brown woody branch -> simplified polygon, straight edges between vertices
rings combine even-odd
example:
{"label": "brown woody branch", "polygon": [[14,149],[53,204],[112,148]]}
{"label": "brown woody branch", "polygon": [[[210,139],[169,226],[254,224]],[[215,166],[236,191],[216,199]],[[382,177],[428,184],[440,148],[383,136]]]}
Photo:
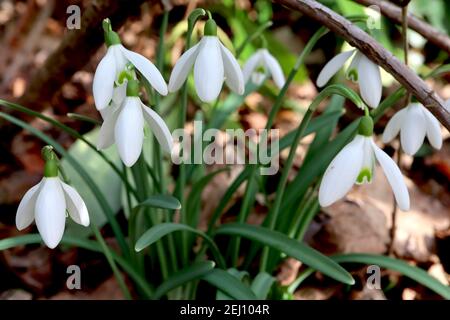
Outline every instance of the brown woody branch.
{"label": "brown woody branch", "polygon": [[[450,37],[431,26],[427,23],[412,14],[408,14],[408,27],[412,29],[420,34],[429,41],[438,47],[450,54]],[[378,6],[382,14],[398,24],[401,24],[401,13],[402,9],[394,4],[387,1],[379,0],[354,0],[362,5],[369,6]]]}
{"label": "brown woody branch", "polygon": [[351,45],[359,50],[374,62],[381,66],[417,98],[423,105],[427,107],[446,128],[450,131],[450,114],[443,106],[444,102],[425,82],[403,63],[365,32],[346,19],[327,7],[313,0],[273,0],[273,2],[284,5],[294,10],[299,11],[305,15],[317,21],[344,39]]}

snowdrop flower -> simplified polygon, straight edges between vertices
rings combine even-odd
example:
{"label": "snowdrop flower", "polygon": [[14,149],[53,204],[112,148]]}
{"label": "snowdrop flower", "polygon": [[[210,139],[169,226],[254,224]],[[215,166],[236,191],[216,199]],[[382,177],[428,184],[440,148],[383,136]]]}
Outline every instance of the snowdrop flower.
{"label": "snowdrop flower", "polygon": [[170,92],[174,92],[180,89],[186,79],[193,65],[194,67],[194,77],[196,90],[200,99],[205,102],[210,102],[216,99],[219,95],[224,81],[231,90],[239,94],[244,94],[244,81],[242,72],[238,63],[232,54],[220,41],[217,36],[217,27],[213,19],[209,19],[205,25],[203,38],[194,46],[186,51],[180,58],[175,65],[169,80],[168,88]]}
{"label": "snowdrop flower", "polygon": [[126,96],[121,105],[111,111],[105,119],[100,130],[97,146],[98,149],[104,149],[109,147],[115,142],[117,146],[119,154],[123,162],[126,166],[131,167],[137,160],[141,154],[144,137],[144,122],[146,121],[159,143],[166,152],[170,153],[173,145],[172,136],[167,126],[160,116],[150,108],[143,104],[138,96],[139,90],[139,83],[135,80],[129,80],[127,83]]}
{"label": "snowdrop flower", "polygon": [[75,189],[62,181],[58,176],[58,169],[57,160],[50,147],[46,147],[48,152],[44,172],[44,176],[39,183],[26,192],[19,205],[16,216],[16,225],[19,231],[26,228],[35,220],[39,232],[45,244],[52,249],[58,245],[62,238],[65,229],[66,211],[73,220],[77,223],[84,226],[88,226],[90,221],[87,209],[83,200]]}
{"label": "snowdrop flower", "polygon": [[361,95],[363,99],[370,107],[375,108],[379,106],[382,94],[382,87],[381,76],[379,66],[372,62],[367,57],[357,50],[353,50],[344,52],[337,55],[326,64],[320,73],[316,82],[318,87],[322,87],[328,83],[329,81],[353,54],[354,57],[346,73],[348,79],[354,82],[358,82],[359,84]]}
{"label": "snowdrop flower", "polygon": [[400,133],[400,138],[402,147],[406,154],[413,155],[417,152],[423,143],[426,135],[433,148],[440,149],[442,146],[442,139],[440,126],[439,122],[430,111],[428,111],[421,103],[412,103],[396,113],[389,121],[385,128],[383,135],[383,142],[387,143],[391,141]]}
{"label": "snowdrop flower", "polygon": [[399,208],[405,211],[409,210],[410,204],[409,194],[400,170],[394,161],[383,151],[376,145],[372,138],[373,126],[373,120],[368,116],[362,118],[359,131],[355,138],[339,152],[329,165],[322,179],[319,190],[319,201],[320,205],[325,207],[332,204],[346,195],[355,183],[358,184],[371,183],[374,173],[375,159],[380,164],[392,189]]}
{"label": "snowdrop flower", "polygon": [[[280,89],[284,86],[285,80],[281,67],[277,60],[271,55],[267,49],[263,48],[258,50],[248,59],[243,68],[244,81],[246,83],[251,79],[252,82],[258,85],[261,85],[265,78],[271,75],[277,87]],[[258,70],[262,69],[263,71]]]}
{"label": "snowdrop flower", "polygon": [[108,106],[113,96],[115,83],[122,72],[128,63],[132,64],[159,94],[164,95],[168,94],[167,86],[160,72],[153,63],[143,56],[127,49],[121,44],[120,39],[117,33],[111,30],[111,26],[108,20],[105,19],[104,23],[105,35],[105,39],[108,49],[106,54],[99,64],[95,72],[93,82],[93,94],[96,107],[98,110],[102,110]]}

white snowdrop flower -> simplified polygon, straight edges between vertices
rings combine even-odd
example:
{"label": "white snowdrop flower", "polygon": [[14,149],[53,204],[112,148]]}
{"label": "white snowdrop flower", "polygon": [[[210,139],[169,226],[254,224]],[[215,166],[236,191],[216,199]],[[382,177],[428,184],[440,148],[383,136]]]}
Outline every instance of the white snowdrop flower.
{"label": "white snowdrop flower", "polygon": [[383,135],[383,142],[387,143],[391,141],[400,133],[400,139],[402,147],[406,154],[413,155],[417,152],[427,136],[429,142],[434,148],[439,149],[442,147],[442,141],[441,130],[439,122],[430,111],[428,111],[421,103],[412,103],[396,113],[389,121],[385,128]]}
{"label": "white snowdrop flower", "polygon": [[59,179],[58,174],[57,160],[55,158],[46,160],[44,172],[44,176],[41,181],[26,192],[19,205],[16,216],[16,225],[19,231],[27,228],[35,219],[37,228],[45,244],[52,249],[58,245],[62,238],[65,228],[66,212],[77,223],[84,226],[88,226],[90,221],[87,209],[83,200],[76,190]]}
{"label": "white snowdrop flower", "polygon": [[272,76],[274,82],[279,89],[283,87],[285,82],[285,78],[280,65],[276,59],[271,55],[267,49],[263,48],[258,50],[248,59],[243,68],[244,81],[246,83],[251,79],[252,82],[260,86],[266,77]]}
{"label": "white snowdrop flower", "polygon": [[239,94],[244,94],[244,80],[242,72],[238,63],[232,54],[220,41],[217,36],[217,28],[214,20],[209,19],[205,25],[203,38],[194,46],[185,52],[176,63],[169,80],[168,88],[170,92],[174,92],[180,89],[186,79],[193,65],[194,69],[194,80],[197,93],[200,99],[205,102],[210,102],[216,99],[219,95],[224,81],[231,90]]}
{"label": "white snowdrop flower", "polygon": [[[160,72],[152,62],[143,56],[127,49],[121,44],[120,39],[117,33],[109,29],[105,31],[106,43],[108,47],[107,52],[100,62],[95,72],[93,82],[93,94],[96,108],[101,111],[109,105],[114,93],[114,86],[120,74],[125,68],[128,63],[132,64],[142,75],[158,93],[165,96],[168,92],[166,83]],[[110,28],[109,24],[106,28]]]}
{"label": "white snowdrop flower", "polygon": [[380,164],[389,183],[392,189],[399,208],[405,211],[409,210],[410,204],[409,194],[401,172],[396,163],[383,151],[375,144],[372,137],[373,127],[373,123],[370,117],[364,117],[361,122],[359,133],[355,137],[352,141],[341,150],[331,162],[326,171],[321,182],[319,190],[319,201],[320,205],[325,207],[330,205],[342,198],[348,193],[354,184],[371,183],[374,173],[375,159]]}
{"label": "white snowdrop flower", "polygon": [[362,53],[356,50],[343,52],[337,55],[327,63],[321,71],[317,79],[316,83],[318,87],[322,87],[327,84],[332,77],[342,68],[346,61],[354,55],[353,59],[346,73],[348,79],[352,80],[354,82],[358,82],[362,98],[367,104],[369,106],[373,108],[377,108],[380,102],[382,94],[382,88],[381,75],[379,66],[372,62]]}
{"label": "white snowdrop flower", "polygon": [[143,104],[138,96],[139,90],[139,83],[135,80],[129,80],[127,83],[127,89],[126,96],[121,105],[112,110],[105,119],[101,127],[97,144],[97,149],[104,149],[109,147],[115,142],[117,146],[119,154],[123,162],[126,166],[131,167],[137,160],[141,154],[144,137],[144,123],[147,122],[151,130],[164,151],[170,153],[173,145],[173,140],[170,132],[167,126],[161,117],[150,108]]}

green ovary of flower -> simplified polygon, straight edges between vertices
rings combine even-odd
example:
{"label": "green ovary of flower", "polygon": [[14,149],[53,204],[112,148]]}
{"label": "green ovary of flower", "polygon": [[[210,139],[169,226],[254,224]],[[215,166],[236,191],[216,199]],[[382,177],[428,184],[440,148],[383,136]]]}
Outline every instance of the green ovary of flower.
{"label": "green ovary of flower", "polygon": [[372,181],[372,176],[373,178],[372,171],[370,168],[365,167],[363,168],[362,168],[356,180],[358,184],[369,183]]}

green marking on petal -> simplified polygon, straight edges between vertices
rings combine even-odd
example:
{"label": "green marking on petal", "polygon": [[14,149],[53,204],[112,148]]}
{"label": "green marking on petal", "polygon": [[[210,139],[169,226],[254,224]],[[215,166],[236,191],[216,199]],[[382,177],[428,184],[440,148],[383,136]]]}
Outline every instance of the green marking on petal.
{"label": "green marking on petal", "polygon": [[348,70],[347,74],[347,78],[352,81],[355,82],[359,81],[358,80],[358,73],[357,69],[352,69]]}
{"label": "green marking on petal", "polygon": [[370,183],[372,180],[373,174],[372,176],[372,171],[370,168],[364,167],[360,172],[356,180],[357,184]]}

